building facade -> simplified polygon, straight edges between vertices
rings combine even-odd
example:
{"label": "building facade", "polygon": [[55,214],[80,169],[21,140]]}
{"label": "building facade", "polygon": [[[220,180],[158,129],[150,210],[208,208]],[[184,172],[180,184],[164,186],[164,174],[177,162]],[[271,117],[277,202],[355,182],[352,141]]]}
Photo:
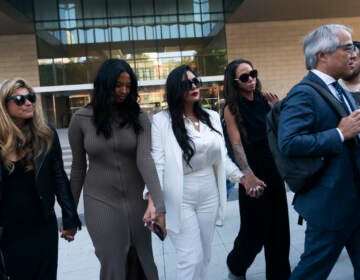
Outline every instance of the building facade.
{"label": "building facade", "polygon": [[360,1],[343,0],[340,7],[336,0],[322,0],[318,1],[302,0],[289,1],[283,0],[240,0],[236,1],[226,0],[84,0],[0,0],[0,80],[16,76],[21,76],[28,80],[42,96],[43,107],[49,120],[58,127],[66,127],[75,109],[89,102],[94,76],[100,64],[107,58],[120,58],[125,60],[133,67],[140,81],[140,103],[143,108],[151,113],[163,108],[164,82],[167,75],[174,67],[185,63],[191,65],[204,81],[202,92],[204,106],[218,109],[221,103],[222,83],[224,68],[228,62],[236,58],[245,58],[251,60],[259,71],[264,88],[282,96],[305,74],[304,61],[301,48],[301,38],[317,25],[331,23],[342,23],[354,28],[353,38],[360,40],[360,18],[356,13],[360,8]]}
{"label": "building facade", "polygon": [[[208,81],[202,91],[204,97],[210,97],[203,102],[211,106],[211,100],[217,101],[219,94],[219,75],[222,75],[227,61],[225,33],[225,23],[226,9],[232,9],[242,1],[190,0],[121,0],[24,0],[22,1],[5,1],[8,9],[4,12],[15,18],[11,13],[17,13],[17,22],[22,21],[31,26],[27,32],[1,36],[0,44],[12,41],[15,47],[8,63],[17,65],[18,69],[13,70],[23,76],[28,76],[31,83],[39,87],[43,95],[42,101],[49,119],[59,127],[66,126],[73,111],[88,102],[92,82],[99,66],[105,59],[112,58],[124,59],[132,66],[141,82],[140,93],[142,106],[150,110],[161,109],[164,91],[163,85],[168,73],[175,67],[185,63],[191,65],[199,75],[206,76]],[[89,85],[71,90],[67,87],[63,87],[59,90],[60,85]],[[7,78],[5,62],[0,78]],[[28,59],[28,65],[24,66],[24,59]],[[28,66],[29,74],[22,70]]]}

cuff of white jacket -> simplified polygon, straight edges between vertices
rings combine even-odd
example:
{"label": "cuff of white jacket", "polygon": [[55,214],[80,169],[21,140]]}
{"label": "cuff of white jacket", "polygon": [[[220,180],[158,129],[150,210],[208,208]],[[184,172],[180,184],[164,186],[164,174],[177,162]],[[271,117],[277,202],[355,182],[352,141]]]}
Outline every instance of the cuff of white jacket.
{"label": "cuff of white jacket", "polygon": [[240,183],[243,177],[244,177],[243,173],[239,170],[236,170],[232,172],[228,178],[229,181],[233,183]]}

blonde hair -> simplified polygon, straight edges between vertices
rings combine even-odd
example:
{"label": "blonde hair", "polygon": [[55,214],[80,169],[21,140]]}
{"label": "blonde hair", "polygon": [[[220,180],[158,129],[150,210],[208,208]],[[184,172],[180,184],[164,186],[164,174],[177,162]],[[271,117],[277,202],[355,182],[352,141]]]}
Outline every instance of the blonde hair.
{"label": "blonde hair", "polygon": [[17,126],[7,111],[7,98],[11,96],[15,92],[20,89],[25,88],[30,92],[34,92],[33,88],[22,78],[14,78],[3,81],[0,85],[0,142],[1,156],[5,166],[9,166],[10,161],[9,156],[14,153],[18,155],[21,151],[25,151],[25,160],[27,169],[33,169],[34,163],[34,158],[40,154],[45,148],[47,153],[52,145],[53,133],[46,123],[41,105],[40,98],[38,98],[34,104],[34,113],[32,118],[26,120],[25,124],[21,129]]}

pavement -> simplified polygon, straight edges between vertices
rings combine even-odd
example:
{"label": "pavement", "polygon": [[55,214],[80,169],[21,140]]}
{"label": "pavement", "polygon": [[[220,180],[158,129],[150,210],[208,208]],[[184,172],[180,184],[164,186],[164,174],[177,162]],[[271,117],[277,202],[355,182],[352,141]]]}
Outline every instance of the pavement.
{"label": "pavement", "polygon": [[[95,255],[93,246],[85,225],[77,234],[74,242],[69,243],[60,238],[59,245],[58,276],[58,280],[95,280],[99,279],[100,265]],[[208,280],[227,280],[228,270],[226,264],[226,257],[232,248],[234,239],[237,235],[240,226],[239,211],[237,197],[237,188],[234,188],[231,193],[227,205],[227,214],[224,222],[224,226],[216,228],[214,239],[212,246],[212,255],[210,264],[208,268]],[[160,280],[176,280],[176,257],[175,250],[168,238],[163,243],[153,234],[153,253],[158,270]],[[303,250],[305,225],[299,226],[297,223],[298,216],[291,205],[293,193],[287,192],[289,211],[291,241],[290,254],[290,262],[292,269],[296,266]],[[354,279],[352,265],[345,249],[340,256],[328,279],[333,280],[347,280]],[[247,280],[265,280],[265,267],[264,254],[263,249],[258,255],[249,269],[247,275]],[[71,154],[68,143],[66,129],[58,129],[60,141],[64,151],[63,155],[65,164],[65,169],[69,172],[71,163]],[[81,198],[78,209],[81,218],[83,218],[83,204]],[[59,217],[61,213],[57,205],[56,210]]]}

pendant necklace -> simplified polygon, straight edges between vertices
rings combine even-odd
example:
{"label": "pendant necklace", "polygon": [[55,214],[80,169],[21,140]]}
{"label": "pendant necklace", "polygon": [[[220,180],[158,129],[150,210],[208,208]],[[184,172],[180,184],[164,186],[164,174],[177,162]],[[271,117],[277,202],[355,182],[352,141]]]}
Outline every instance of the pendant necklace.
{"label": "pendant necklace", "polygon": [[193,120],[194,118],[194,116],[189,116],[191,115],[185,117],[192,122],[195,127],[195,128],[199,128],[199,121],[197,120],[198,121]]}

